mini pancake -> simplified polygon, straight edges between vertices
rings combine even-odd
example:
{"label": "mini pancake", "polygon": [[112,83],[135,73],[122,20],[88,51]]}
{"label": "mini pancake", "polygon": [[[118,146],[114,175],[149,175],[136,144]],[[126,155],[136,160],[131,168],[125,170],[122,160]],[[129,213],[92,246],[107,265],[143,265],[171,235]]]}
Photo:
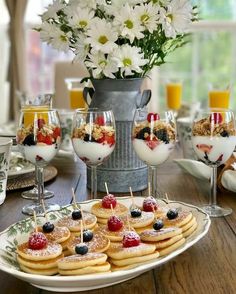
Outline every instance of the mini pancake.
{"label": "mini pancake", "polygon": [[109,230],[107,225],[100,225],[98,231],[105,235],[111,242],[117,242],[122,241],[123,237],[125,233],[125,232],[130,231],[134,231],[134,229],[124,225],[120,230],[116,231],[111,231]]}
{"label": "mini pancake", "polygon": [[[80,231],[80,229],[81,219],[73,220],[71,215],[69,216],[64,217],[57,222],[56,225],[60,227],[66,227],[72,232],[76,231]],[[97,221],[97,220],[96,216],[88,212],[84,211],[83,210],[83,215],[84,227],[86,227],[88,229],[92,228],[96,225]]]}
{"label": "mini pancake", "polygon": [[149,230],[153,229],[153,223],[145,227],[135,228],[135,231],[139,234],[140,234],[144,231],[147,230]]}
{"label": "mini pancake", "polygon": [[189,228],[193,226],[193,224],[197,223],[196,222],[196,218],[193,216],[192,218],[188,223],[181,227],[182,231],[184,232],[189,229]]}
{"label": "mini pancake", "polygon": [[103,218],[97,217],[97,221],[99,225],[100,224],[106,225],[108,220],[108,218]]}
{"label": "mini pancake", "polygon": [[[97,230],[96,230],[93,235],[93,236],[92,240],[88,242],[84,242],[88,247],[89,252],[102,252],[106,251],[109,247],[110,245],[110,241],[107,237]],[[68,250],[73,254],[75,254],[75,246],[81,242],[81,240],[80,236],[71,238],[69,242],[68,240],[67,246]]]}
{"label": "mini pancake", "polygon": [[70,236],[70,231],[67,227],[63,227],[55,226],[53,231],[49,233],[44,233],[42,227],[38,227],[38,231],[43,232],[47,239],[50,241],[58,243],[61,243],[67,240]]}
{"label": "mini pancake", "polygon": [[167,228],[163,228],[159,230],[153,230],[155,229],[150,230],[146,230],[141,233],[140,236],[141,240],[143,241],[152,242],[156,242],[162,240],[163,240],[174,237],[174,236],[179,235],[182,233],[182,229],[181,228],[173,227],[169,227]]}
{"label": "mini pancake", "polygon": [[51,242],[48,242],[47,246],[45,248],[37,250],[30,249],[28,246],[28,242],[26,242],[22,244],[18,246],[17,247],[17,253],[22,257],[28,260],[32,260],[36,261],[41,260],[46,260],[55,258],[62,254],[62,246],[59,244]]}
{"label": "mini pancake", "polygon": [[166,216],[163,218],[162,218],[164,225],[164,227],[181,227],[188,223],[192,218],[192,212],[188,211],[183,211],[179,212],[177,217],[174,219],[168,219],[168,217]]}
{"label": "mini pancake", "polygon": [[[129,211],[128,216],[130,225],[134,228],[134,229],[142,227],[145,227],[151,224],[154,220],[154,216],[153,212],[148,212],[142,211],[141,216],[137,217],[132,217]],[[126,223],[127,222],[127,218],[125,217],[123,217],[123,219]]]}
{"label": "mini pancake", "polygon": [[24,258],[19,255],[17,255],[17,260],[19,264],[24,266],[28,268],[35,269],[49,269],[56,268],[57,266],[57,261],[65,256],[62,254],[57,257],[52,259],[44,260],[35,261],[29,260]]}
{"label": "mini pancake", "polygon": [[177,235],[171,238],[166,239],[155,242],[148,242],[148,244],[152,244],[155,245],[157,250],[168,247],[169,246],[175,243],[184,237],[183,236],[182,234],[179,235]]}
{"label": "mini pancake", "polygon": [[197,222],[196,222],[191,226],[193,227],[191,227],[187,230],[184,232],[183,231],[183,235],[185,238],[192,234],[196,229],[197,227]]}
{"label": "mini pancake", "polygon": [[63,258],[58,261],[58,268],[61,270],[73,270],[101,264],[103,264],[105,263],[107,259],[107,255],[103,253],[86,253],[85,255],[81,255],[79,254],[73,255],[66,257]]}
{"label": "mini pancake", "polygon": [[71,270],[65,270],[59,269],[59,273],[62,275],[81,275],[90,274],[97,273],[95,274],[102,273],[110,272],[110,269],[111,265],[107,262],[105,262],[105,263],[97,265],[88,266],[88,267]]}
{"label": "mini pancake", "polygon": [[123,247],[123,245],[121,244],[117,244],[117,245],[113,243],[106,252],[109,257],[113,259],[117,259],[121,260],[123,259],[141,256],[153,253],[156,249],[155,245],[149,244],[141,243],[137,246],[129,247]]}
{"label": "mini pancake", "polygon": [[153,253],[141,256],[131,257],[133,258],[117,259],[109,259],[109,261],[113,264],[117,266],[125,266],[134,264],[141,263],[155,259],[159,257],[159,253],[160,252],[156,251]]}
{"label": "mini pancake", "polygon": [[181,239],[175,243],[165,248],[159,249],[160,256],[163,256],[169,254],[181,246],[185,243],[185,238],[183,238]]}
{"label": "mini pancake", "polygon": [[[112,214],[113,216],[112,210],[109,208],[104,208],[102,205],[102,201],[95,203],[91,208],[91,212],[99,218],[108,219]],[[113,209],[115,215],[117,216],[121,216],[127,213],[128,209],[125,205],[122,204],[117,202],[116,206]]]}
{"label": "mini pancake", "polygon": [[48,269],[35,269],[27,267],[21,264],[20,265],[21,270],[27,273],[40,275],[49,276],[53,275],[58,274],[58,269],[57,267]]}

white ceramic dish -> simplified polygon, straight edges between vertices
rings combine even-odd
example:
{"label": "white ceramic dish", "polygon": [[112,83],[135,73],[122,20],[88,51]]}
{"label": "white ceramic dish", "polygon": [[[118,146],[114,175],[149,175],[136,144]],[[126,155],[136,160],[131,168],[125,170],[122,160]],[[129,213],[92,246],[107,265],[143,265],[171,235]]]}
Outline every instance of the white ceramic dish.
{"label": "white ceramic dish", "polygon": [[[211,222],[209,216],[197,207],[177,201],[171,201],[167,206],[183,209],[183,210],[192,211],[193,215],[196,217],[198,224],[197,230],[191,235],[187,239],[184,245],[170,254],[147,263],[130,270],[113,272],[109,273],[78,276],[47,276],[28,274],[20,271],[17,265],[14,251],[17,244],[24,242],[28,239],[28,236],[33,227],[32,219],[28,218],[13,225],[8,228],[0,234],[0,270],[10,274],[20,279],[30,283],[36,287],[50,291],[63,292],[69,292],[91,290],[105,287],[125,281],[135,277],[160,265],[170,260],[198,242],[208,231]],[[70,212],[71,206],[66,206],[58,212],[49,213],[49,217],[51,220],[56,220],[62,214],[67,214]],[[92,200],[81,203],[81,207],[85,210],[89,211],[91,207],[97,200]],[[129,207],[131,205],[131,201],[130,197],[121,197],[117,200]],[[135,203],[138,205],[142,205],[143,197],[135,197]],[[42,216],[37,219],[41,223],[45,221]],[[160,205],[166,205],[165,201],[160,200]]]}

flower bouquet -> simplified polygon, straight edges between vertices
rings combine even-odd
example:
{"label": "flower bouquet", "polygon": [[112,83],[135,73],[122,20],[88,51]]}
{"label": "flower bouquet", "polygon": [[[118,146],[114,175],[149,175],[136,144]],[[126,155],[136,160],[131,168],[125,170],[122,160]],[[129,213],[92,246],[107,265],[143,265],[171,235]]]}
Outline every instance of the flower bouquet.
{"label": "flower bouquet", "polygon": [[165,58],[170,52],[183,45],[191,23],[197,19],[196,7],[192,5],[190,0],[67,0],[54,0],[53,2],[41,16],[42,20],[42,25],[37,29],[40,33],[41,39],[51,45],[56,49],[64,51],[72,50],[75,56],[74,61],[79,61],[85,64],[92,78],[98,79],[109,78],[113,79],[136,78],[145,77],[154,66],[159,66],[165,62]]}

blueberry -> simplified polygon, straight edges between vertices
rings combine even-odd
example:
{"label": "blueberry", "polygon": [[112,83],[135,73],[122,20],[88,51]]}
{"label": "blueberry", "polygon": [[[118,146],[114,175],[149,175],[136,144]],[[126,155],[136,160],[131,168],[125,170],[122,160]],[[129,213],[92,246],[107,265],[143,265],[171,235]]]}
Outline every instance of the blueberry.
{"label": "blueberry", "polygon": [[31,145],[36,145],[36,143],[34,139],[34,135],[32,134],[28,134],[30,135],[27,135],[22,143],[24,145],[33,146]]}
{"label": "blueberry", "polygon": [[156,220],[156,221],[153,225],[154,230],[161,230],[159,229],[163,228],[164,225],[162,220]]}
{"label": "blueberry", "polygon": [[83,243],[79,244],[78,243],[75,247],[75,251],[77,254],[84,255],[88,252],[88,246]]}
{"label": "blueberry", "polygon": [[72,213],[72,218],[73,220],[77,220],[82,218],[82,215],[81,210],[74,210]]}
{"label": "blueberry", "polygon": [[145,138],[144,134],[145,136],[146,132],[149,136],[150,135],[150,131],[151,132],[149,127],[146,127],[142,129],[137,133],[136,137],[137,139],[141,139],[144,140]]}
{"label": "blueberry", "polygon": [[93,232],[90,230],[84,230],[83,234],[83,238],[84,242],[88,242],[92,240],[93,236]]}
{"label": "blueberry", "polygon": [[50,223],[51,222],[47,222],[43,225],[42,229],[43,227],[43,232],[45,233],[49,233],[53,231],[54,229],[54,224]]}
{"label": "blueberry", "polygon": [[140,209],[136,208],[135,208],[131,210],[131,215],[133,218],[140,217],[142,212],[141,211]]}
{"label": "blueberry", "polygon": [[225,130],[223,131],[219,134],[223,137],[229,137],[229,133]]}
{"label": "blueberry", "polygon": [[159,129],[161,130],[154,131],[154,133],[158,139],[166,143],[167,145],[169,142],[169,137],[167,133],[166,129]]}
{"label": "blueberry", "polygon": [[169,219],[171,220],[174,219],[178,216],[178,211],[175,209],[170,209],[167,213],[168,220]]}

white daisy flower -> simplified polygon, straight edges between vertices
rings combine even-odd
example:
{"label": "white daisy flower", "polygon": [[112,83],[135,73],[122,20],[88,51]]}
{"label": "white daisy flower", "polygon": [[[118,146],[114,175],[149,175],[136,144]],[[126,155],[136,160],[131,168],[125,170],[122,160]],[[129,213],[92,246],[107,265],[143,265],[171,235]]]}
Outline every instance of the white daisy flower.
{"label": "white daisy flower", "polygon": [[70,41],[71,33],[65,33],[58,28],[58,27],[53,24],[51,24],[46,22],[44,23],[43,23],[41,27],[40,34],[41,39],[51,45],[52,45],[53,48],[66,52],[69,50],[70,46]]}
{"label": "white daisy flower", "polygon": [[61,1],[62,0],[54,0],[52,4],[51,4],[47,7],[47,11],[44,12],[41,17],[43,22],[44,21],[45,21],[51,18],[55,18],[54,19],[58,18],[57,13],[59,10],[63,9],[64,5]]}
{"label": "white daisy flower", "polygon": [[86,41],[94,50],[103,52],[104,53],[109,53],[116,48],[117,48],[117,44],[115,42],[118,38],[118,34],[116,30],[115,31],[111,24],[107,22],[103,19],[96,18],[92,23],[90,28],[87,32],[88,37]]}
{"label": "white daisy flower", "polygon": [[70,0],[69,3],[69,5],[75,8],[79,7],[80,8],[85,8],[96,9],[97,1],[95,0]]}
{"label": "white daisy flower", "polygon": [[91,10],[87,8],[83,9],[76,9],[69,20],[69,25],[72,26],[73,30],[75,28],[80,29],[87,30],[90,25],[91,21],[94,17],[94,11]]}
{"label": "white daisy flower", "polygon": [[141,49],[135,46],[131,46],[127,44],[125,44],[115,50],[112,54],[112,59],[116,61],[117,63],[119,68],[121,69],[121,73],[123,76],[127,76],[134,75],[134,73],[141,73],[142,71],[141,66],[145,65],[148,61],[149,60],[144,59],[144,54],[140,53]]}
{"label": "white daisy flower", "polygon": [[75,56],[73,60],[73,62],[84,62],[89,52],[90,48],[89,43],[88,45],[85,41],[86,37],[85,38],[84,34],[79,34],[78,37],[77,42],[73,45],[75,49],[73,52],[74,52]]}
{"label": "white daisy flower", "polygon": [[140,39],[144,37],[143,33],[141,32],[145,29],[141,26],[141,24],[139,20],[135,14],[134,9],[127,4],[120,9],[120,10],[115,12],[114,15],[115,16],[114,21],[114,25],[118,28],[119,28],[121,36],[126,37],[130,40],[131,44],[133,42],[135,38]]}
{"label": "white daisy flower", "polygon": [[85,61],[85,65],[92,70],[92,74],[94,78],[100,78],[103,76],[114,79],[115,77],[113,73],[114,73],[118,72],[118,68],[117,63],[113,60],[111,60],[109,56],[107,58],[103,53],[99,52],[98,53],[90,54],[89,55],[89,60],[87,61]]}
{"label": "white daisy flower", "polygon": [[143,26],[151,33],[157,29],[157,27],[159,19],[159,6],[157,5],[153,5],[151,2],[147,4],[142,4],[138,6],[135,7],[134,10],[135,15],[137,16]]}
{"label": "white daisy flower", "polygon": [[160,21],[164,30],[166,37],[175,38],[177,34],[181,34],[186,33],[189,28],[191,22],[192,16],[192,7],[190,2],[186,0],[174,0],[169,3],[169,4],[166,9],[162,8],[160,10]]}

